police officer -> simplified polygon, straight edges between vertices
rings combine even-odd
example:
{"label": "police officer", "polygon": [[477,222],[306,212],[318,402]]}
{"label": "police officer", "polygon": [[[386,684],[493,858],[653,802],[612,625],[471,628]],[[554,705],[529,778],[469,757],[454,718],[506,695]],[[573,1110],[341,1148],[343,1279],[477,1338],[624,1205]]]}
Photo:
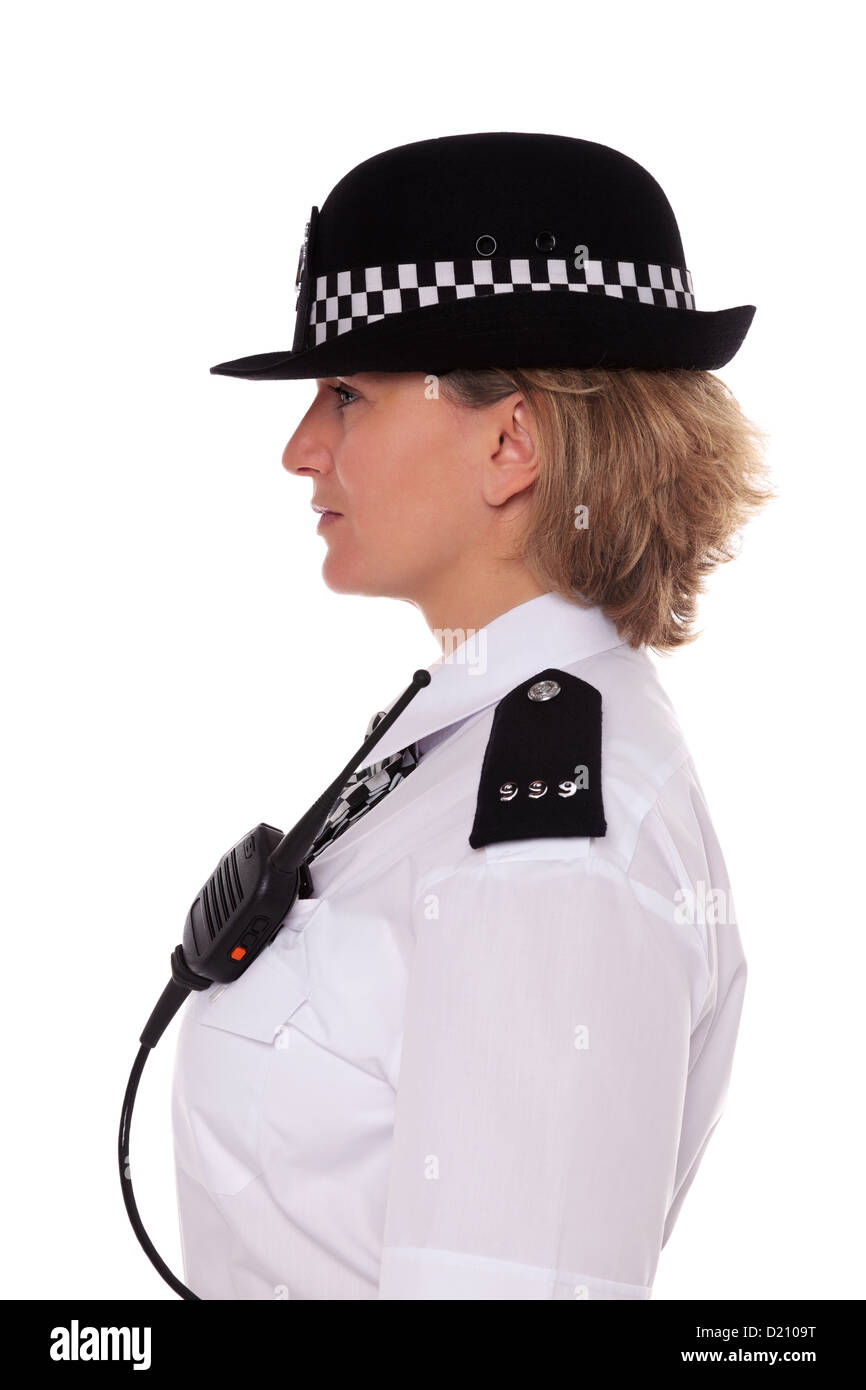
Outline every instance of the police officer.
{"label": "police officer", "polygon": [[660,186],[633,160],[600,144],[559,136],[494,132],[421,141],[384,152],[352,169],[308,218],[299,260],[293,348],[222,362],[212,372],[249,379],[315,378],[318,392],[282,458],[292,475],[310,479],[326,550],[323,578],[335,591],[408,597],[443,643],[430,679],[344,788],[308,858],[313,894],[295,902],[273,942],[238,980],[197,992],[187,1003],[176,1051],[172,1106],[185,1283],[203,1299],[649,1299],[659,1257],[725,1102],[747,973],[724,863],[693,762],[647,649],[678,646],[700,582],[733,523],[757,504],[744,421],[710,373],[738,351],[755,309],[698,311],[674,216]]}

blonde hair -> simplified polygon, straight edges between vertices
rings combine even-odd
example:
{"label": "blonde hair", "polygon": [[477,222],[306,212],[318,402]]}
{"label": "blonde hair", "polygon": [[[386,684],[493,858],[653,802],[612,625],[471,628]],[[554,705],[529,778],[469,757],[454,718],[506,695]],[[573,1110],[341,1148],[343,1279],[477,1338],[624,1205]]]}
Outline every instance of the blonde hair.
{"label": "blonde hair", "polygon": [[526,397],[535,424],[540,463],[521,555],[538,580],[580,606],[599,605],[630,644],[668,652],[696,638],[691,629],[706,575],[736,556],[736,536],[751,514],[773,497],[764,454],[768,435],[745,417],[731,392],[719,378],[704,370],[573,369],[456,369],[440,378],[439,392],[454,404],[483,409],[518,391]]}

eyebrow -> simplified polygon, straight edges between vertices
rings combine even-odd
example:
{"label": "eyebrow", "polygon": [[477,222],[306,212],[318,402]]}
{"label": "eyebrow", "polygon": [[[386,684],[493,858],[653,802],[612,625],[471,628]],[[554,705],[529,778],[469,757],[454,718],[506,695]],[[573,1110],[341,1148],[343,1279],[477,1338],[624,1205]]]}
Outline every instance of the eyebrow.
{"label": "eyebrow", "polygon": [[376,386],[381,379],[382,373],[366,371],[350,374],[352,375],[335,374],[332,380],[345,382],[352,390],[356,389],[361,390],[361,382],[372,388]]}
{"label": "eyebrow", "polygon": [[365,378],[372,387],[381,382],[388,374],[380,372],[370,371],[362,371],[350,375],[342,374],[333,374],[328,378],[319,378],[320,381],[343,381],[351,385],[353,381],[358,381],[359,378]]}

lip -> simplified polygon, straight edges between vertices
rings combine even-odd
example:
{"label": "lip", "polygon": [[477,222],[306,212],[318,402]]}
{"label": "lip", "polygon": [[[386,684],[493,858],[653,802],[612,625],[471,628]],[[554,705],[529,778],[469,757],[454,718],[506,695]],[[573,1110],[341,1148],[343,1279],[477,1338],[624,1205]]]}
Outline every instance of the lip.
{"label": "lip", "polygon": [[[320,531],[324,528],[326,528],[342,517],[342,514],[328,509],[321,509],[317,525],[316,530]],[[317,506],[315,510],[320,510]]]}

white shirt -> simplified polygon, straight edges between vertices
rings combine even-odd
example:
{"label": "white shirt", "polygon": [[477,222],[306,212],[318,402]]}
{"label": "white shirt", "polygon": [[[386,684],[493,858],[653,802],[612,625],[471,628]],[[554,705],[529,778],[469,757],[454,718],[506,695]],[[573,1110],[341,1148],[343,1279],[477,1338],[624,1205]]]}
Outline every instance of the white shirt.
{"label": "white shirt", "polygon": [[[583,610],[551,592],[515,607],[431,667],[432,683],[418,693],[370,755],[378,759],[421,739],[418,767],[312,862],[315,897],[296,902],[273,942],[237,981],[194,994],[186,1003],[176,1050],[172,1110],[185,1283],[203,1299],[647,1299],[665,1243],[724,1104],[747,975],[726,870],[689,751],[648,654],[626,645],[599,609]],[[480,776],[496,703],[516,686],[549,666],[571,672],[601,692],[604,836],[527,839],[469,847]]]}

